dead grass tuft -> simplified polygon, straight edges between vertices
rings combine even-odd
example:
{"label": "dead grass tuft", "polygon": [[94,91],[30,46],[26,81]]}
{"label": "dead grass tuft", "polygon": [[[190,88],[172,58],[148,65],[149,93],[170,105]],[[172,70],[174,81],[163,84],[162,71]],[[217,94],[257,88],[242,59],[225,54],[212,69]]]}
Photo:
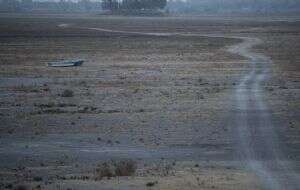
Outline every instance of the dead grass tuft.
{"label": "dead grass tuft", "polygon": [[137,165],[135,161],[131,160],[123,160],[121,161],[113,161],[107,162],[97,165],[97,167],[95,171],[95,180],[100,180],[106,177],[107,178],[109,179],[113,177],[122,176],[132,176],[135,174],[137,167]]}
{"label": "dead grass tuft", "polygon": [[67,89],[66,91],[65,89],[61,95],[63,97],[73,97],[74,96],[74,92],[71,90]]}

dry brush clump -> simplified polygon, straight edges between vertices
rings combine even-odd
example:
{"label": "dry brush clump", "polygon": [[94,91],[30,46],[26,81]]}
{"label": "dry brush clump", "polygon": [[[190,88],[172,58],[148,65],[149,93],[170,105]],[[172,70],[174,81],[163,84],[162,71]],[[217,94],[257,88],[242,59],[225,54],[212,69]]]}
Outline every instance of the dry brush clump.
{"label": "dry brush clump", "polygon": [[107,178],[109,179],[113,177],[126,176],[133,176],[135,173],[137,169],[137,165],[135,161],[131,160],[124,160],[120,161],[115,161],[105,162],[101,164],[97,165],[96,169],[95,170],[95,180],[100,180],[106,177]]}
{"label": "dry brush clump", "polygon": [[67,89],[63,91],[61,95],[63,97],[73,97],[74,96],[74,92],[71,90]]}
{"label": "dry brush clump", "polygon": [[16,190],[29,190],[30,188],[28,186],[24,185],[18,185],[13,189]]}
{"label": "dry brush clump", "polygon": [[115,166],[116,166],[115,170],[116,176],[131,176],[135,174],[137,167],[136,162],[135,162],[131,160],[127,160],[123,161],[117,162]]}
{"label": "dry brush clump", "polygon": [[153,182],[150,182],[146,183],[147,188],[148,187],[152,187],[156,185],[157,184],[159,183],[156,181]]}
{"label": "dry brush clump", "polygon": [[161,161],[163,162],[159,162],[152,164],[154,165],[147,166],[144,170],[144,175],[152,175],[165,177],[166,176],[171,176],[175,175],[175,171],[174,167],[176,164],[176,162],[168,163],[170,162]]}

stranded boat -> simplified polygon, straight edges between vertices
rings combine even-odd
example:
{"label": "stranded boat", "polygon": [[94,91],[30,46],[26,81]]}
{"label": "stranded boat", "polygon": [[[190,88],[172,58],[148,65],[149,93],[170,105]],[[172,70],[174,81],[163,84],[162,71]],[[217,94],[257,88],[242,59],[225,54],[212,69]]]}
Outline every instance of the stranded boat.
{"label": "stranded boat", "polygon": [[61,60],[63,61],[60,61],[50,62],[46,64],[50,67],[68,67],[77,66],[81,66],[83,64],[84,60]]}

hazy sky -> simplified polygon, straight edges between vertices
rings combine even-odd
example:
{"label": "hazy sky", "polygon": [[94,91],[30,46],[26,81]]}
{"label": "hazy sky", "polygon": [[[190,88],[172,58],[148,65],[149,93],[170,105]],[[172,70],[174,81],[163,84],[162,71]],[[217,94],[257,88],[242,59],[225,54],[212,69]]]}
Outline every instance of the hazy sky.
{"label": "hazy sky", "polygon": [[[33,0],[36,1],[61,1],[59,0]],[[92,1],[96,1],[100,2],[102,0],[89,0]],[[78,0],[69,0],[72,1],[80,1]],[[187,1],[185,0],[180,0],[183,1]]]}
{"label": "hazy sky", "polygon": [[[36,1],[61,1],[59,0],[33,0]],[[80,0],[78,0],[69,0],[71,1],[75,1],[73,2],[78,1]],[[102,1],[100,0],[89,0],[92,1]]]}

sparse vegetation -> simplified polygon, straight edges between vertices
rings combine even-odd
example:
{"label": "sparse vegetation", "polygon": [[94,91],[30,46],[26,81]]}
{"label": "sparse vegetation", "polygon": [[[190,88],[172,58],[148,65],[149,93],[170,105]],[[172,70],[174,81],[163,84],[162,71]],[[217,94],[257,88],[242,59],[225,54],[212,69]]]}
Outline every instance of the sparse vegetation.
{"label": "sparse vegetation", "polygon": [[115,164],[115,170],[116,176],[130,176],[134,175],[137,168],[136,162],[132,160],[122,160],[124,161],[120,161]]}
{"label": "sparse vegetation", "polygon": [[42,108],[46,108],[61,107],[76,107],[76,104],[59,103],[57,104],[53,102],[48,102],[50,103],[35,104],[33,105],[35,106],[44,109]]}
{"label": "sparse vegetation", "polygon": [[38,182],[43,181],[43,178],[39,176],[35,176],[33,179],[33,180]]}
{"label": "sparse vegetation", "polygon": [[148,187],[152,187],[154,186],[159,182],[156,181],[154,182],[150,182],[146,183],[147,188]]}
{"label": "sparse vegetation", "polygon": [[16,190],[29,190],[29,187],[25,185],[17,185],[15,189]]}
{"label": "sparse vegetation", "polygon": [[135,161],[131,160],[124,160],[120,161],[115,161],[105,162],[101,164],[97,165],[97,167],[95,171],[95,178],[96,180],[100,180],[104,178],[104,177],[108,178],[120,176],[131,176],[135,174],[137,167],[137,165]]}
{"label": "sparse vegetation", "polygon": [[61,95],[63,97],[73,97],[74,96],[74,92],[71,90],[67,89],[63,91]]}
{"label": "sparse vegetation", "polygon": [[[234,35],[251,35],[261,38],[265,42],[271,41],[277,45],[268,44],[266,49],[257,50],[264,55],[267,51],[278,59],[270,71],[282,75],[280,84],[276,79],[261,84],[268,93],[267,101],[277,107],[276,118],[286,118],[283,134],[295,148],[299,121],[294,116],[298,114],[299,86],[298,73],[297,69],[281,70],[279,65],[296,65],[298,56],[291,61],[281,61],[298,54],[300,46],[295,43],[289,47],[289,42],[299,40],[298,26],[292,26],[293,22],[266,22],[266,26],[256,21],[232,21],[226,18],[205,20],[205,17],[200,19],[176,18],[127,18],[99,16],[74,18],[64,15],[37,18],[33,15],[9,15],[0,20],[2,66],[1,95],[1,136],[3,152],[11,163],[25,165],[25,169],[8,170],[19,183],[28,182],[33,189],[38,189],[36,184],[40,184],[42,189],[52,187],[61,182],[65,184],[72,183],[78,180],[88,186],[95,180],[106,180],[94,183],[99,186],[113,184],[115,190],[116,181],[123,185],[125,180],[138,180],[142,189],[154,189],[164,187],[165,179],[169,182],[184,176],[188,183],[194,183],[197,179],[203,188],[208,187],[217,180],[216,189],[222,189],[224,184],[240,183],[237,179],[242,176],[239,170],[229,171],[214,165],[213,161],[204,162],[209,157],[227,155],[232,153],[231,127],[224,125],[227,114],[235,113],[231,95],[240,84],[239,80],[249,69],[244,58],[224,51],[228,47],[241,41],[228,38],[166,36],[160,37],[114,33],[82,29],[88,27],[160,33],[169,32],[197,34],[216,32],[221,34],[225,29],[229,36],[230,31],[235,31]],[[87,64],[79,68],[49,68],[44,65],[45,60],[78,56],[87,60]],[[7,145],[17,137],[17,145],[29,155],[20,160],[15,150]],[[110,161],[97,165],[95,163],[124,157],[139,160],[139,169],[133,160]],[[185,169],[182,162],[187,156],[190,161]],[[5,188],[6,183],[12,183],[15,190],[16,186],[12,181],[4,181],[0,188]],[[42,176],[44,181],[33,180],[34,175]],[[70,23],[70,27],[56,27],[62,23]],[[287,31],[289,38],[282,37],[281,31]],[[39,171],[50,171],[51,179],[46,175]],[[43,157],[35,156],[35,152],[42,153]],[[229,183],[226,176],[229,172],[231,178]],[[87,151],[79,154],[78,149]],[[243,182],[253,181],[251,177]],[[283,46],[277,39],[282,38]],[[60,189],[68,188],[61,184]],[[200,151],[209,152],[201,155]],[[33,169],[27,165],[37,166]],[[185,189],[179,187],[169,189]],[[116,178],[111,181],[106,178]],[[293,110],[285,106],[292,106]],[[206,173],[206,164],[209,168]],[[39,78],[33,77],[39,74]],[[243,22],[243,26],[238,25]]]}
{"label": "sparse vegetation", "polygon": [[10,183],[8,184],[6,184],[5,187],[7,189],[12,189],[13,187],[14,186]]}
{"label": "sparse vegetation", "polygon": [[35,114],[54,114],[69,113],[67,111],[60,109],[56,108],[58,109],[44,109],[41,111],[36,112],[38,113],[32,113]]}

